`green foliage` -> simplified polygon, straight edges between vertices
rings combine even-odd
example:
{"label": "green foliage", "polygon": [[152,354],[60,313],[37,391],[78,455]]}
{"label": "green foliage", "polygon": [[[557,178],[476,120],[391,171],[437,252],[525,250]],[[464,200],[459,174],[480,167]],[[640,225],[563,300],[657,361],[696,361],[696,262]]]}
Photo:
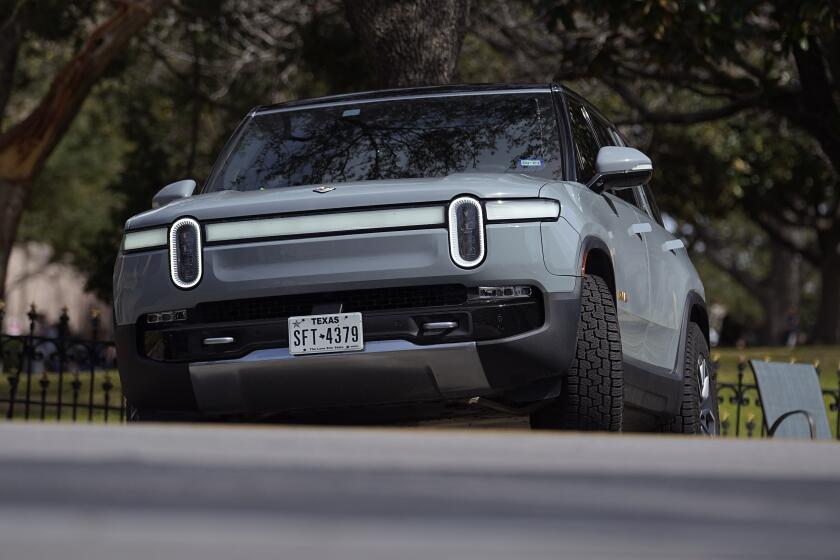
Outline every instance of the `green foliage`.
{"label": "green foliage", "polygon": [[130,148],[130,142],[121,135],[112,111],[99,100],[94,98],[89,101],[50,159],[44,171],[36,181],[27,211],[23,216],[18,239],[40,241],[50,244],[59,258],[69,255],[77,257],[84,255],[88,241],[112,230],[112,212],[123,205],[123,194],[109,188],[113,177],[122,171],[124,155]]}
{"label": "green foliage", "polygon": [[[662,209],[680,223],[680,232],[690,243],[711,300],[723,303],[745,324],[758,324],[766,311],[758,295],[745,287],[741,274],[764,280],[773,263],[768,241],[775,236],[794,246],[816,267],[820,259],[820,235],[837,227],[838,176],[811,122],[786,108],[802,102],[795,58],[805,52],[822,52],[838,66],[838,4],[814,1],[790,3],[651,0],[553,2],[548,0],[474,3],[473,28],[464,40],[456,79],[462,82],[548,81],[561,76],[619,123],[635,145],[649,152],[656,164],[653,188]],[[189,177],[203,181],[230,132],[251,107],[283,100],[365,89],[374,81],[340,2],[327,0],[307,3],[217,0],[179,0],[166,17],[158,17],[119,59],[86,104],[37,184],[21,229],[23,238],[45,241],[89,275],[91,289],[109,298],[112,266],[126,218],[149,208],[152,195],[168,182]],[[84,40],[91,25],[109,4],[94,0],[0,0],[0,15],[17,11],[25,36],[7,123],[17,119],[43,94],[53,73]],[[814,268],[804,269],[802,321],[809,322],[818,304]],[[713,110],[731,103],[745,104],[722,118],[685,120],[664,118]]]}

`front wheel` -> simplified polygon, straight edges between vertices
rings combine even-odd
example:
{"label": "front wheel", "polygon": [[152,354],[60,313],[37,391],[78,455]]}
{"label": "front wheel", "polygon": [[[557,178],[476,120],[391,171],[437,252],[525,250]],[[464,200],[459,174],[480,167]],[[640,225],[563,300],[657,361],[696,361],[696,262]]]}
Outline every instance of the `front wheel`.
{"label": "front wheel", "polygon": [[719,436],[719,414],[716,390],[708,346],[703,332],[696,323],[690,323],[687,332],[683,364],[683,392],[680,412],[664,426],[665,431],[674,433],[697,434],[712,436]]}
{"label": "front wheel", "polygon": [[576,351],[569,374],[565,381],[559,398],[532,413],[530,420],[532,429],[561,429],[621,431],[623,423],[623,380],[621,340],[615,305],[610,288],[603,278],[593,275],[585,275],[582,280],[581,305],[577,334]]}

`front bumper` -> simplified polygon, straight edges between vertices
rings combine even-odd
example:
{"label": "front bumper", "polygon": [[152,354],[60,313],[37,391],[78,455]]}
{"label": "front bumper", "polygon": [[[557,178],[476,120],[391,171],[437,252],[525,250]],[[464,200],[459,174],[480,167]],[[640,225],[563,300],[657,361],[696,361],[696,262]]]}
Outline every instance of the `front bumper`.
{"label": "front bumper", "polygon": [[214,414],[266,414],[325,408],[445,401],[478,396],[518,394],[539,381],[564,376],[568,371],[574,352],[579,309],[580,281],[571,292],[544,293],[545,321],[540,328],[516,336],[488,341],[466,341],[436,344],[419,344],[406,340],[369,340],[363,352],[292,357],[285,348],[261,348],[235,359],[166,363],[145,358],[137,350],[137,330],[134,324],[117,327],[120,372],[126,397],[136,407],[160,410],[198,411]]}

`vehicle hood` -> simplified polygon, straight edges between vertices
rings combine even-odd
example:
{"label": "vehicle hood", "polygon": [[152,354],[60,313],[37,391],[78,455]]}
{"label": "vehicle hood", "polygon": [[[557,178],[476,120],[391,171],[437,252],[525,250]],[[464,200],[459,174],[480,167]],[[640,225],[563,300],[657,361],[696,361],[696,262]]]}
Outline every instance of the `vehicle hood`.
{"label": "vehicle hood", "polygon": [[258,191],[223,191],[197,195],[173,202],[163,207],[134,216],[126,224],[126,229],[136,229],[170,224],[181,217],[191,217],[201,221],[301,212],[389,205],[445,202],[460,195],[471,195],[481,198],[505,198],[538,197],[540,188],[550,181],[541,178],[518,174],[469,173],[451,175],[443,178],[405,179],[386,181],[365,181],[329,184],[334,190],[322,194],[313,190],[321,185],[314,185]]}

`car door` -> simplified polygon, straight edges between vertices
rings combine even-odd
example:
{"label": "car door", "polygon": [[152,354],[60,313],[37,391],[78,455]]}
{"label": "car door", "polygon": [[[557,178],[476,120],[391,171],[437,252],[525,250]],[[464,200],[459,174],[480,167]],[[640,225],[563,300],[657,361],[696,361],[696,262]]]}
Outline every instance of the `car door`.
{"label": "car door", "polygon": [[648,256],[650,272],[650,318],[645,337],[645,362],[672,370],[675,365],[683,319],[683,314],[687,289],[691,279],[691,267],[683,243],[666,230],[649,185],[634,187],[637,196],[641,201],[646,220],[651,224],[651,230],[648,236]]}
{"label": "car door", "polygon": [[613,206],[616,226],[614,232],[615,249],[612,256],[616,277],[617,303],[624,353],[634,359],[646,361],[646,338],[651,315],[650,304],[651,290],[649,280],[648,236],[652,229],[649,221],[642,216],[637,206],[639,202],[633,188],[610,189],[604,193],[604,199]]}
{"label": "car door", "polygon": [[[616,283],[617,312],[624,355],[639,360],[643,352],[649,307],[648,266],[647,249],[644,237],[650,226],[640,225],[635,199],[632,191],[628,192],[607,192],[600,196],[585,197],[583,210],[596,223],[605,229],[602,241],[607,244],[612,258]],[[573,97],[567,97],[569,123],[572,130],[576,151],[578,181],[585,184],[593,173],[598,150],[602,145],[590,121],[589,113],[584,105]]]}

